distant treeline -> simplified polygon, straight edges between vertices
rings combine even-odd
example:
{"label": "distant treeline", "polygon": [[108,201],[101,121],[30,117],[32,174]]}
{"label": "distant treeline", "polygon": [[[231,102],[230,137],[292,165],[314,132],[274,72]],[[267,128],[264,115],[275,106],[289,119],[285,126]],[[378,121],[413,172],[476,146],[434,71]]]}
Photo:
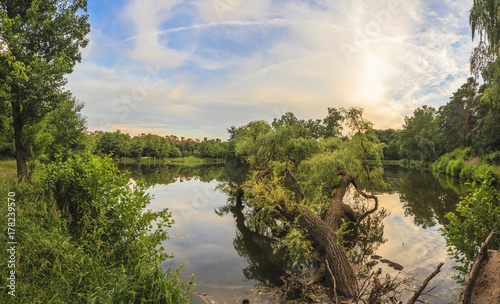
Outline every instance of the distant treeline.
{"label": "distant treeline", "polygon": [[[448,103],[438,109],[425,105],[413,111],[413,115],[405,117],[402,128],[381,130],[372,129],[384,146],[384,158],[388,160],[397,160],[402,159],[434,162],[441,156],[457,149],[469,148],[468,157],[481,157],[489,163],[495,163],[499,157],[494,153],[500,150],[500,98],[495,98],[498,85],[494,82],[487,82],[480,86],[474,78],[469,78],[453,95]],[[230,137],[227,142],[213,139],[197,140],[151,134],[144,134],[132,137],[117,130],[113,132],[97,131],[85,134],[85,119],[80,112],[83,106],[73,98],[68,98],[62,102],[38,124],[25,130],[24,144],[27,148],[27,154],[30,159],[52,160],[54,155],[58,153],[69,155],[77,154],[86,150],[96,154],[111,154],[115,157],[138,158],[148,157],[160,159],[165,158],[193,157],[206,158],[228,158],[235,157],[234,142],[238,132],[237,126],[227,129]],[[292,113],[285,114],[283,119],[296,121],[303,125],[310,137],[317,138],[337,137],[347,139],[342,133],[344,121],[342,114],[343,109],[329,108],[327,117],[321,120],[300,120]],[[14,134],[10,117],[0,113],[0,158],[15,158]]]}
{"label": "distant treeline", "polygon": [[132,137],[117,130],[116,132],[105,132],[97,131],[87,135],[89,138],[91,149],[98,154],[113,154],[114,157],[122,157],[137,158],[148,157],[160,159],[167,158],[192,157],[207,158],[224,158],[227,153],[227,143],[223,143],[218,139],[206,139],[202,141],[182,138],[180,140],[175,136],[161,136],[153,134],[144,134]]}
{"label": "distant treeline", "polygon": [[428,106],[423,106],[414,110],[413,116],[405,117],[403,128],[399,130],[388,129],[375,131],[381,141],[385,143],[384,154],[386,159],[403,159],[435,162],[440,156],[461,148],[469,148],[468,157],[481,157],[488,161],[495,160],[494,153],[500,150],[500,99],[492,95],[498,88],[497,84],[490,82],[479,86],[474,78],[469,78],[453,95],[448,103],[438,109]]}

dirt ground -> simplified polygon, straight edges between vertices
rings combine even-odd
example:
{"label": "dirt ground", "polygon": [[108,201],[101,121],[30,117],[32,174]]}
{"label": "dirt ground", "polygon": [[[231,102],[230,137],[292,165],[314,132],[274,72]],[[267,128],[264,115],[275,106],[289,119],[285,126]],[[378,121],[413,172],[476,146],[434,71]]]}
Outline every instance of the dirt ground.
{"label": "dirt ground", "polygon": [[483,303],[500,304],[500,251],[488,250],[488,256],[482,264],[479,271],[478,276],[474,285],[472,289],[471,303]]}

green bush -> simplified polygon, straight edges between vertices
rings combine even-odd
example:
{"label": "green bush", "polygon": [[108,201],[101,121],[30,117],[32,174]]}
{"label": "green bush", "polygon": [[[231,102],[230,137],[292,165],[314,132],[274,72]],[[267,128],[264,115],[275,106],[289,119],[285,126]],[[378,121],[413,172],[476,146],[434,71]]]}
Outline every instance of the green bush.
{"label": "green bush", "polygon": [[446,173],[451,176],[458,177],[460,176],[460,173],[465,165],[465,161],[462,159],[457,159],[449,161],[446,169]]}
{"label": "green bush", "polygon": [[[16,298],[7,295],[8,251],[0,250],[0,303],[156,303],[171,304],[192,302],[192,291],[195,283],[180,280],[180,271],[168,268],[165,272],[159,262],[166,256],[154,248],[167,238],[166,232],[158,233],[152,230],[152,220],[155,214],[147,211],[142,214],[143,208],[150,200],[141,187],[129,187],[128,180],[116,171],[109,158],[101,159],[95,156],[86,155],[49,165],[32,176],[32,182],[19,184],[13,180],[5,181],[0,186],[0,196],[6,198],[9,192],[15,192],[16,214]],[[7,225],[0,225],[0,243],[7,244]],[[7,199],[1,199],[0,206],[1,210],[7,210]],[[82,215],[85,220],[67,217],[72,209],[75,216]],[[7,215],[4,211],[0,216],[0,223],[7,223]],[[165,210],[159,217],[170,222]],[[80,202],[82,206],[69,206]],[[75,231],[80,237],[74,237]],[[71,190],[70,185],[77,187]]]}
{"label": "green bush", "polygon": [[[500,231],[500,195],[496,189],[492,186],[493,180],[490,169],[485,172],[479,176],[481,183],[472,182],[469,186],[467,197],[461,200],[457,206],[457,214],[449,212],[446,216],[450,223],[444,228],[440,228],[446,240],[449,254],[459,263],[453,267],[459,271],[459,275],[454,278],[461,282],[469,272],[481,244],[487,237],[492,230]],[[500,237],[496,235],[489,248],[497,250],[500,249]]]}
{"label": "green bush", "polygon": [[474,176],[476,176],[476,174],[475,165],[467,165],[463,167],[460,173],[459,177],[461,181],[472,181],[474,180]]}
{"label": "green bush", "polygon": [[496,151],[494,152],[489,154],[484,157],[483,160],[487,163],[491,165],[500,165],[500,151]]}
{"label": "green bush", "polygon": [[433,169],[439,172],[439,173],[446,174],[446,169],[450,160],[449,156],[446,154],[442,156],[433,164]]}
{"label": "green bush", "polygon": [[[87,249],[107,252],[109,256],[119,259],[123,257],[134,258],[133,253],[141,252],[138,247],[142,243],[149,244],[148,248],[162,260],[169,257],[156,248],[163,240],[167,239],[167,233],[162,227],[170,227],[172,223],[170,212],[166,209],[156,212],[149,210],[144,210],[149,203],[151,198],[145,191],[145,186],[140,182],[133,187],[128,184],[129,179],[125,175],[120,173],[109,157],[102,158],[91,154],[74,155],[66,161],[59,159],[45,167],[40,173],[41,184],[45,191],[46,195],[51,195],[55,200],[64,217],[68,218],[69,230],[74,239],[83,245]],[[152,221],[156,221],[157,228],[153,230]]]}

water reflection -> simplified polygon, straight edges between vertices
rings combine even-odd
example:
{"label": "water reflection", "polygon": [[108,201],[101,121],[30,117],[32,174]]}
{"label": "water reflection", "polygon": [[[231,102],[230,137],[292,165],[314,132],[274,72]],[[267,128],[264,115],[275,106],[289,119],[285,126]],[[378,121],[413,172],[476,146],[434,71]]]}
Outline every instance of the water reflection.
{"label": "water reflection", "polygon": [[[384,207],[379,205],[378,208],[363,221],[359,224],[358,232],[355,236],[354,241],[349,247],[352,253],[349,258],[351,263],[354,265],[364,265],[369,271],[377,264],[376,261],[370,258],[374,254],[375,254],[380,245],[386,242],[388,240],[384,236],[384,220],[389,214],[388,210]],[[346,198],[357,214],[363,214],[371,208],[370,203],[366,199],[349,194]]]}
{"label": "water reflection", "polygon": [[438,223],[443,226],[449,224],[448,220],[444,217],[447,213],[455,211],[456,205],[459,200],[460,196],[456,191],[463,191],[459,186],[458,180],[445,177],[436,178],[431,172],[422,170],[404,170],[398,166],[396,167],[389,167],[385,169],[386,173],[386,178],[393,191],[398,193],[404,209],[404,215],[412,217],[415,224],[424,228],[434,227]]}
{"label": "water reflection", "polygon": [[250,212],[244,213],[244,207],[241,200],[236,201],[230,197],[227,204],[216,209],[216,213],[220,216],[231,213],[235,219],[237,228],[236,235],[233,241],[234,248],[240,256],[245,257],[249,265],[242,270],[246,278],[250,280],[255,280],[266,286],[281,286],[284,282],[279,278],[285,275],[285,271],[286,265],[283,252],[273,253],[275,241],[271,238],[260,234],[249,228],[249,221],[251,217]]}
{"label": "water reflection", "polygon": [[227,168],[223,165],[205,165],[185,166],[150,163],[152,164],[144,163],[140,164],[127,164],[129,165],[119,164],[118,167],[121,171],[125,170],[130,172],[133,179],[138,180],[143,179],[148,187],[159,185],[167,185],[179,181],[181,182],[196,179],[205,182],[210,182],[211,180],[224,181],[230,179],[235,174],[229,174],[233,171],[225,169]]}
{"label": "water reflection", "polygon": [[[183,273],[187,275],[195,273],[198,285],[197,290],[212,295],[214,299],[223,303],[235,303],[234,297],[246,295],[248,289],[258,284],[277,285],[281,283],[280,277],[286,267],[281,254],[273,255],[273,238],[257,234],[249,225],[250,211],[214,188],[221,182],[240,184],[244,180],[246,172],[223,166],[176,166],[152,165],[126,165],[134,180],[144,179],[155,197],[150,207],[154,209],[170,208],[176,222],[168,233],[173,238],[165,242],[166,251],[176,256],[175,263],[186,263]],[[438,286],[435,291],[442,299],[451,300],[456,293],[456,285],[451,278],[453,262],[447,258],[445,241],[437,229],[448,222],[443,215],[454,210],[460,195],[457,181],[436,178],[429,172],[418,170],[405,170],[397,166],[385,168],[385,178],[391,189],[380,192],[380,207],[359,230],[359,237],[352,246],[351,262],[372,267],[378,262],[369,258],[374,254],[403,265],[405,273],[412,273],[420,283],[442,261],[446,262],[441,273],[431,282]],[[351,201],[360,213],[367,208],[366,202],[352,197]],[[382,264],[376,264],[393,277],[398,272]],[[434,303],[448,303],[432,299],[428,299]],[[206,200],[203,205],[198,202],[200,197]]]}

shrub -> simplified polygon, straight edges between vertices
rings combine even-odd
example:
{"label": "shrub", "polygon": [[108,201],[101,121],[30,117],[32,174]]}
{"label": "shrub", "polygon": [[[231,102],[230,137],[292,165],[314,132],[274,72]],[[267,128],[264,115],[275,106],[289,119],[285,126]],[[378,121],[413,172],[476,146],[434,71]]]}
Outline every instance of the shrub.
{"label": "shrub", "polygon": [[459,176],[462,169],[465,165],[465,161],[462,159],[457,159],[453,160],[450,160],[448,163],[446,170],[446,172],[448,175],[457,177]]}
{"label": "shrub", "polygon": [[434,171],[435,170],[439,172],[445,174],[446,173],[446,169],[450,160],[449,156],[446,154],[442,156],[433,164]]}
{"label": "shrub", "polygon": [[[161,261],[169,256],[155,248],[168,237],[163,227],[170,227],[173,222],[167,209],[156,212],[144,209],[150,202],[151,197],[146,193],[144,184],[139,182],[133,187],[128,184],[129,179],[125,175],[120,173],[109,157],[102,158],[89,154],[75,155],[64,162],[60,157],[55,162],[46,166],[40,174],[41,183],[46,195],[52,196],[55,200],[64,217],[68,217],[69,231],[74,239],[90,251],[100,251],[107,252],[110,257],[119,260],[125,257],[134,259],[141,250],[137,247],[142,243],[148,244],[148,250],[152,251],[152,256],[158,256]],[[153,230],[152,221],[156,221],[157,228]]]}
{"label": "shrub", "polygon": [[500,151],[496,151],[494,152],[489,154],[484,157],[483,160],[487,163],[491,165],[500,165]]}
{"label": "shrub", "polygon": [[[16,234],[16,289],[15,298],[7,294],[8,289],[6,281],[8,268],[8,251],[0,250],[0,303],[150,303],[175,304],[192,302],[191,290],[194,286],[193,282],[181,281],[179,270],[163,269],[147,249],[150,244],[144,243],[137,254],[133,254],[138,258],[119,261],[109,259],[104,251],[90,252],[73,239],[66,228],[68,220],[62,214],[56,202],[50,197],[45,195],[40,183],[34,178],[31,183],[18,184],[13,180],[0,182],[0,196],[6,198],[9,192],[15,192]],[[0,225],[0,242],[7,243],[7,225]],[[0,200],[1,210],[7,210],[7,199]],[[7,223],[7,213],[0,214],[0,223]]]}
{"label": "shrub", "polygon": [[[0,182],[0,196],[6,198],[9,192],[15,192],[16,220],[16,294],[15,300],[7,294],[8,250],[0,250],[0,303],[155,303],[170,304],[191,303],[194,283],[179,279],[181,271],[168,268],[165,272],[159,263],[166,255],[155,249],[167,236],[163,229],[152,231],[152,220],[157,219],[170,223],[168,212],[153,213],[142,208],[149,202],[150,197],[146,195],[142,186],[132,187],[127,184],[128,179],[118,172],[109,158],[102,159],[91,155],[81,155],[64,162],[60,161],[49,165],[34,174],[31,183],[18,184],[14,179]],[[7,225],[0,225],[0,242],[7,244]],[[7,199],[1,199],[0,209],[7,210]],[[7,213],[0,214],[0,222],[7,223]]]}
{"label": "shrub", "polygon": [[[460,201],[456,210],[458,214],[452,213],[448,213],[446,216],[450,223],[444,228],[440,228],[446,240],[449,254],[459,263],[453,267],[459,271],[459,276],[453,277],[461,282],[469,272],[481,244],[487,237],[492,230],[500,231],[500,195],[496,189],[492,186],[493,180],[489,169],[478,177],[482,181],[477,185],[475,181],[471,183],[467,183],[469,195]],[[497,234],[490,246],[490,249],[500,249],[500,238]],[[478,167],[478,172],[483,169]]]}
{"label": "shrub", "polygon": [[463,167],[460,173],[459,177],[461,181],[470,181],[474,180],[475,172],[475,165],[467,165]]}

